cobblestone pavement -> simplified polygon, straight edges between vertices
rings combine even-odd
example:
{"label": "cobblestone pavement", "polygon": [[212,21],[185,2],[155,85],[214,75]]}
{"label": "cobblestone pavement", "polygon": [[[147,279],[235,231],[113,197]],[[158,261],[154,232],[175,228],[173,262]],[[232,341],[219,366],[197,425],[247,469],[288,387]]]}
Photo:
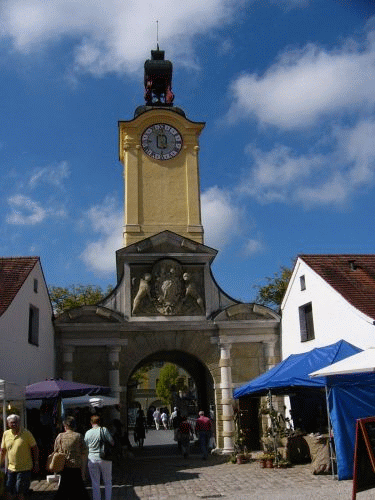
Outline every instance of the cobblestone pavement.
{"label": "cobblestone pavement", "polygon": [[[134,449],[134,458],[125,458],[113,468],[113,500],[195,500],[200,499],[251,500],[350,500],[352,496],[352,481],[339,481],[329,476],[313,476],[309,465],[298,465],[288,469],[261,469],[258,462],[253,462],[239,465],[229,463],[226,457],[218,456],[210,456],[206,462],[202,460],[196,448],[187,460],[176,454],[176,446],[148,447],[141,449]],[[32,500],[52,500],[55,486],[50,485],[44,480],[32,482]],[[375,489],[357,494],[357,500],[370,500],[375,498]],[[90,491],[90,482],[86,483]]]}

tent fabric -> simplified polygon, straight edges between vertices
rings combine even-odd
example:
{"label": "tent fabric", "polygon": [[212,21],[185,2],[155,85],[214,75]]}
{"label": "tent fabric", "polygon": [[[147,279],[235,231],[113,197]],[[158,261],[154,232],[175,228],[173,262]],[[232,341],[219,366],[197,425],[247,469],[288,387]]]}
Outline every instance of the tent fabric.
{"label": "tent fabric", "polygon": [[368,373],[358,374],[354,374],[340,375],[326,377],[330,418],[333,431],[337,461],[338,480],[351,479],[353,476],[355,439],[356,419],[365,418],[371,416],[375,416],[375,373]]}
{"label": "tent fabric", "polygon": [[327,387],[328,401],[331,423],[333,428],[336,451],[338,474],[338,479],[349,479],[353,477],[355,437],[356,420],[375,415],[375,348],[369,348],[352,356],[310,374],[310,376],[325,376],[324,380]]}
{"label": "tent fabric", "polygon": [[325,367],[310,374],[310,377],[316,377],[318,376],[323,377],[335,375],[370,372],[375,372],[375,347],[371,347],[352,356],[348,357],[329,366]]}
{"label": "tent fabric", "polygon": [[96,385],[85,384],[61,379],[50,379],[40,382],[39,382],[26,386],[26,399],[44,399],[62,397],[71,397],[80,396],[88,394],[92,395],[103,394],[107,394],[110,392],[110,388]]}
{"label": "tent fabric", "polygon": [[[68,398],[62,398],[62,403],[64,408],[79,407],[91,407],[95,406],[99,407],[114,406],[119,404],[119,399],[113,397],[101,395],[91,396],[93,395],[83,395],[85,396],[80,396]],[[44,400],[36,399],[26,401],[26,409],[32,409],[34,408],[39,409]]]}
{"label": "tent fabric", "polygon": [[333,344],[315,349],[304,353],[293,354],[265,373],[240,387],[234,390],[233,397],[236,399],[246,395],[265,395],[270,391],[274,394],[288,394],[297,388],[324,389],[325,385],[325,378],[318,378],[310,379],[309,374],[313,372],[361,351],[362,350],[343,340],[341,340]]}

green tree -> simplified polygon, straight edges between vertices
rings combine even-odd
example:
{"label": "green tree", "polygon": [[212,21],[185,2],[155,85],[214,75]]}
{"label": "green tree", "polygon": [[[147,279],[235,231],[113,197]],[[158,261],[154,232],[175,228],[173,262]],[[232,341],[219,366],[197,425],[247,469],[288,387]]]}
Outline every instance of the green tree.
{"label": "green tree", "polygon": [[60,314],[67,310],[85,305],[95,305],[107,295],[114,288],[109,285],[105,293],[99,286],[87,285],[71,285],[67,287],[63,287],[51,286],[48,288],[51,302],[55,314],[59,315]]}
{"label": "green tree", "polygon": [[277,272],[271,277],[266,277],[267,284],[262,286],[258,286],[256,287],[258,290],[256,298],[256,302],[270,307],[277,310],[280,306],[285,293],[292,273],[292,269],[282,265],[279,272]]}
{"label": "green tree", "polygon": [[149,363],[142,365],[137,371],[132,374],[129,381],[130,385],[134,385],[137,386],[141,384],[147,380],[147,376],[149,371],[154,367],[153,363]]}
{"label": "green tree", "polygon": [[171,363],[166,363],[161,369],[159,374],[159,378],[156,385],[156,393],[159,398],[167,405],[171,406],[173,402],[172,397],[173,390],[177,387],[180,376],[177,366]]}

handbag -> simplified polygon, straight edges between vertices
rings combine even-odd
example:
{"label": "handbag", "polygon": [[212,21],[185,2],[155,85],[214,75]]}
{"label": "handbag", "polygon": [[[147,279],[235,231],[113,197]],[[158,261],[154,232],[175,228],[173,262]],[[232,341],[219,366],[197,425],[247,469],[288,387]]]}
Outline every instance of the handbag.
{"label": "handbag", "polygon": [[47,469],[55,473],[59,473],[60,472],[64,469],[66,457],[64,453],[55,451],[48,456],[47,461]]}
{"label": "handbag", "polygon": [[113,445],[106,439],[102,429],[102,426],[100,429],[100,458],[103,460],[113,460]]}

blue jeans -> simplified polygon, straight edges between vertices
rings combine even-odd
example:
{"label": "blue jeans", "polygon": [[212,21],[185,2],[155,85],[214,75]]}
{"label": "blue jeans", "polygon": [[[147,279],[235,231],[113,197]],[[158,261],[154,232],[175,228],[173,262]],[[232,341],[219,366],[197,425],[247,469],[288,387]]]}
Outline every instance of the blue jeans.
{"label": "blue jeans", "polygon": [[200,446],[203,457],[204,458],[206,459],[208,455],[208,445],[212,434],[211,431],[199,431],[199,438]]}
{"label": "blue jeans", "polygon": [[6,491],[13,495],[25,494],[29,491],[31,478],[31,470],[25,471],[15,472],[7,470],[5,488]]}

